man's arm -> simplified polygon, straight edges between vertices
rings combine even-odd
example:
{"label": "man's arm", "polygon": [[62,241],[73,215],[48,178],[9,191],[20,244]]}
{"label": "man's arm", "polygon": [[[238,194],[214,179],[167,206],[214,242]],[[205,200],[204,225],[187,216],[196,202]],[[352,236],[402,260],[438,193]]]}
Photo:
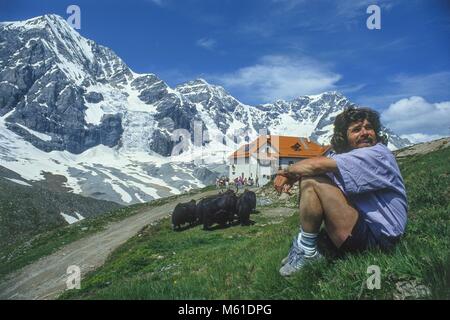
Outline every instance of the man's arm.
{"label": "man's arm", "polygon": [[274,187],[280,194],[283,190],[288,191],[296,181],[297,181],[303,176],[312,176],[326,173],[327,172],[338,172],[336,160],[325,157],[318,157],[300,161],[290,166],[286,169],[278,171],[277,175],[274,182]]}
{"label": "man's arm", "polygon": [[338,172],[337,165],[336,161],[333,159],[325,157],[318,157],[316,158],[312,158],[303,160],[289,166],[286,170],[286,174],[290,175],[311,176],[323,174],[327,172]]}

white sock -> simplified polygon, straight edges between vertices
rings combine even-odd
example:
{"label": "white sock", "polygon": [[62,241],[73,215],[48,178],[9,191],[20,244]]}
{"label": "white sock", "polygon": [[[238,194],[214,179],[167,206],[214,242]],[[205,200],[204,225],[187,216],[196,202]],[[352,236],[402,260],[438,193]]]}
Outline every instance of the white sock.
{"label": "white sock", "polygon": [[305,252],[305,256],[310,257],[314,256],[317,252],[317,241],[319,233],[308,233],[304,232],[301,228],[301,231],[298,238],[298,244],[301,249]]}

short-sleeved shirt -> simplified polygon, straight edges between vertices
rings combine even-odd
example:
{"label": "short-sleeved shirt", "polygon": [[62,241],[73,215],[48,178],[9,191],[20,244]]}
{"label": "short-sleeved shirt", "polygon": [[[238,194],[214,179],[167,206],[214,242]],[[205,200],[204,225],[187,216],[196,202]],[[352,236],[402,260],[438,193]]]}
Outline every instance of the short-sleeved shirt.
{"label": "short-sleeved shirt", "polygon": [[329,176],[342,191],[353,206],[357,209],[375,237],[379,238],[383,236],[392,237],[397,237],[403,234],[406,226],[407,218],[407,197],[403,179],[394,156],[390,150],[383,143],[379,143],[374,146],[355,149],[349,152],[340,154],[332,154],[328,156],[337,162],[338,173],[328,173]]}

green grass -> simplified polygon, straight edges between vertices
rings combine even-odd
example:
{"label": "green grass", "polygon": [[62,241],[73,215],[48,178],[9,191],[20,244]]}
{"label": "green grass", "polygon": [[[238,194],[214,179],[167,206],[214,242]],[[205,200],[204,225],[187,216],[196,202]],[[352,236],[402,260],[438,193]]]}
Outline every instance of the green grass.
{"label": "green grass", "polygon": [[[178,198],[184,194],[154,200],[146,203],[132,205],[127,207],[120,208],[91,219],[85,219],[78,223],[55,229],[38,235],[27,241],[0,249],[0,280],[8,274],[21,268],[35,261],[56,251],[65,245],[91,234],[104,230],[109,223],[122,220],[128,217],[146,210],[149,208],[162,205]],[[204,188],[193,190],[187,193],[192,195],[214,189],[214,186],[209,186]]]}
{"label": "green grass", "polygon": [[[450,299],[450,207],[449,203],[450,181],[450,148],[426,155],[403,159],[400,164],[406,184],[410,209],[406,235],[392,253],[385,253],[375,250],[356,255],[348,255],[340,259],[327,259],[308,266],[292,278],[284,279],[278,273],[280,260],[286,255],[292,236],[298,231],[298,218],[294,216],[286,218],[269,218],[261,214],[251,216],[257,223],[249,227],[234,226],[230,228],[204,232],[199,226],[182,232],[172,232],[168,218],[155,226],[148,226],[113,253],[103,267],[87,275],[82,281],[82,289],[65,293],[60,299],[308,299],[393,299],[396,290],[396,284],[402,281],[415,281],[428,287],[431,291],[429,298]],[[365,284],[368,277],[367,268],[371,265],[378,265],[381,271],[381,290],[368,290]],[[262,213],[273,206],[257,208]]]}

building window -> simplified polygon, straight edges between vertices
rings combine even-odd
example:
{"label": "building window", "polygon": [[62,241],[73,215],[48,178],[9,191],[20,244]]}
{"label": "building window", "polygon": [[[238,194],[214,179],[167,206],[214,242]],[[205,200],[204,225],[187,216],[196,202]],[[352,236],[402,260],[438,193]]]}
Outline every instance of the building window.
{"label": "building window", "polygon": [[301,146],[298,142],[292,146],[290,147],[295,151],[301,151]]}

